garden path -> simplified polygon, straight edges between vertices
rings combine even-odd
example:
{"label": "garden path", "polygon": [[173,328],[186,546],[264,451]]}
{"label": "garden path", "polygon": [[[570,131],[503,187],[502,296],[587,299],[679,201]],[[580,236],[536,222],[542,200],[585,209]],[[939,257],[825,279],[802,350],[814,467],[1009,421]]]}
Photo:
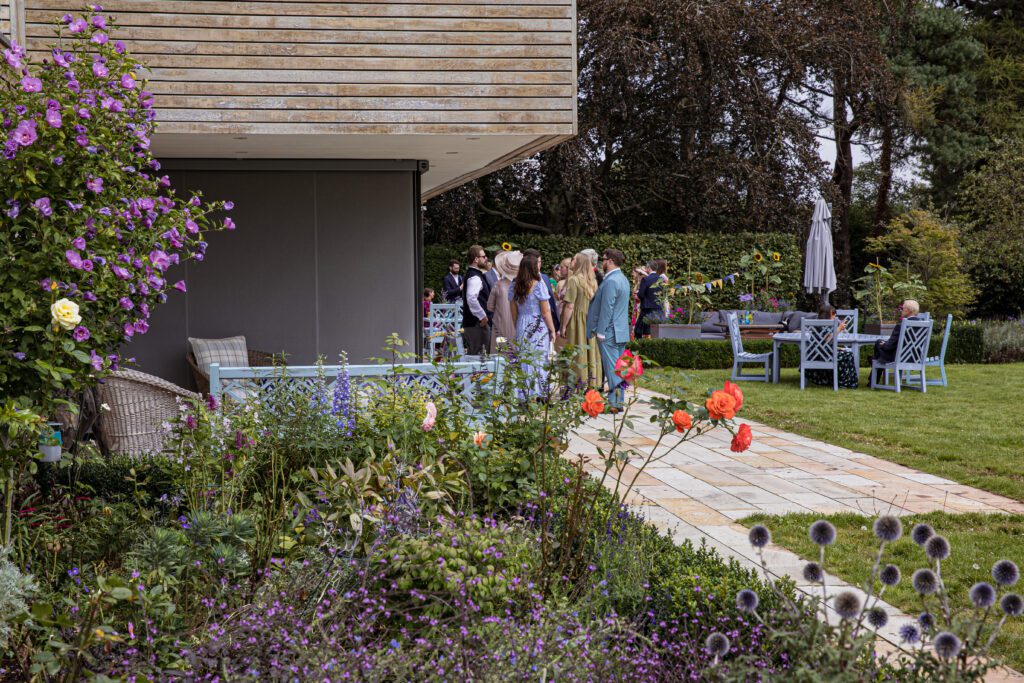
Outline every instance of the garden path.
{"label": "garden path", "polygon": [[[681,444],[661,460],[651,463],[637,479],[627,501],[639,507],[650,522],[681,540],[701,541],[748,567],[761,569],[757,554],[747,540],[748,529],[734,521],[755,513],[784,514],[795,512],[854,512],[873,517],[885,513],[901,515],[935,511],[1024,513],[1023,503],[867,455],[738,418],[737,422],[750,424],[754,440],[748,451],[736,454],[730,450],[731,434],[721,429]],[[599,429],[614,429],[611,414],[587,421],[570,439],[567,457],[584,456],[588,471],[600,475],[597,448],[610,446],[600,438]],[[650,453],[660,433],[660,426],[649,422],[654,410],[642,399],[629,410],[634,428],[623,428],[622,439],[639,452]],[[820,593],[820,585],[811,585],[801,576],[805,560],[786,549],[771,544],[764,552],[768,572],[778,578],[789,576],[802,591]],[[898,629],[913,619],[887,603],[881,602],[892,618],[879,634],[891,647],[899,644]],[[993,673],[987,681],[1024,681],[1024,676],[1006,669]],[[861,592],[829,574],[826,587],[830,595],[847,588]],[[665,437],[658,454],[679,442],[675,433]],[[633,465],[627,465],[623,481],[626,485],[637,472]],[[653,392],[640,390],[641,399],[653,396]],[[615,481],[605,481],[609,488],[615,488]]]}

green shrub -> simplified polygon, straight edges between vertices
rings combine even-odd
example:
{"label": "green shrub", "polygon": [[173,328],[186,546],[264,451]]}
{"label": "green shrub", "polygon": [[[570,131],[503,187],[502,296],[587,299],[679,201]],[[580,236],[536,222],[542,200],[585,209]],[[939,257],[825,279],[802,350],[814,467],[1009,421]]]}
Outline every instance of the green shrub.
{"label": "green shrub", "polygon": [[[731,369],[733,361],[731,346],[726,340],[640,339],[631,341],[628,346],[660,366],[699,370],[706,369]],[[989,347],[983,343],[983,328],[977,324],[954,323],[947,348],[946,363],[1007,362],[991,359],[984,350]],[[799,346],[794,344],[784,344],[780,351],[780,367],[794,368],[799,366]],[[772,351],[772,340],[744,340],[744,350],[753,353],[766,353]],[[941,349],[942,329],[933,335],[929,347],[929,355],[938,355]],[[863,346],[860,350],[860,366],[866,367],[874,349],[870,346]],[[1024,342],[1022,340],[1018,359],[1024,358]]]}
{"label": "green shrub", "polygon": [[[580,237],[560,236],[515,235],[485,238],[482,242],[485,249],[508,241],[519,249],[533,247],[541,252],[547,270],[562,258],[569,257],[588,247],[599,251],[611,247],[621,250],[626,258],[625,272],[654,258],[666,258],[669,264],[670,272],[686,270],[688,265],[708,278],[717,278],[740,270],[740,257],[756,247],[770,253],[776,251],[781,254],[783,267],[776,272],[782,280],[776,291],[787,301],[794,301],[801,293],[802,261],[800,246],[793,235],[778,233],[699,234],[681,233],[673,234],[601,235]],[[424,249],[424,280],[422,284],[439,290],[450,259],[457,258],[463,263],[469,244],[453,245],[430,245]],[[711,292],[712,307],[735,308],[743,286],[738,284]]]}
{"label": "green shrub", "polygon": [[1024,362],[1024,325],[1019,321],[982,321],[966,327],[979,338],[979,351],[983,356],[985,362],[991,363]]}
{"label": "green shrub", "polygon": [[170,497],[179,491],[170,465],[165,458],[138,459],[116,454],[110,456],[87,459],[71,467],[61,468],[46,468],[38,473],[42,484],[56,484],[65,486],[79,494],[88,494],[111,501],[123,501],[132,500],[138,491],[151,501],[155,501],[165,495]]}

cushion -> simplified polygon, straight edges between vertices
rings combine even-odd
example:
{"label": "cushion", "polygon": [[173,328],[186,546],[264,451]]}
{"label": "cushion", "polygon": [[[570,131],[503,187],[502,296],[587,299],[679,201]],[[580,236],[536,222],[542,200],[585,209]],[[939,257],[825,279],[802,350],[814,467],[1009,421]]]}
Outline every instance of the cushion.
{"label": "cushion", "polygon": [[767,324],[780,324],[782,321],[783,313],[776,312],[754,311],[753,314],[753,323],[758,325]]}
{"label": "cushion", "polygon": [[191,347],[196,360],[196,365],[209,377],[209,366],[213,363],[218,363],[223,367],[245,367],[249,365],[246,341],[244,335],[220,339],[212,339],[188,338]]}
{"label": "cushion", "polygon": [[801,329],[801,322],[804,318],[813,319],[818,318],[816,313],[801,311],[791,311],[785,319],[786,330],[790,332],[799,332]]}

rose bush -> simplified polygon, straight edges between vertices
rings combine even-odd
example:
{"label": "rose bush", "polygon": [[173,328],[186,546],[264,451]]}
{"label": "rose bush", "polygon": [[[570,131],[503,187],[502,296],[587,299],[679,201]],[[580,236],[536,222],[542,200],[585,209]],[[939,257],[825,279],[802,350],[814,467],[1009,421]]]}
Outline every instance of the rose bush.
{"label": "rose bush", "polygon": [[153,311],[174,291],[186,291],[185,282],[173,278],[174,268],[188,259],[203,260],[207,230],[234,228],[230,218],[214,226],[212,212],[231,208],[230,203],[203,203],[199,195],[178,199],[149,148],[155,126],[152,96],[139,79],[140,64],[128,54],[123,43],[108,38],[108,19],[96,10],[79,17],[65,16],[57,25],[57,44],[48,58],[35,65],[17,43],[2,52],[0,86],[0,251],[5,265],[0,268],[0,385],[24,407],[35,406],[50,415],[55,402],[121,364],[120,348],[136,334],[146,334]]}

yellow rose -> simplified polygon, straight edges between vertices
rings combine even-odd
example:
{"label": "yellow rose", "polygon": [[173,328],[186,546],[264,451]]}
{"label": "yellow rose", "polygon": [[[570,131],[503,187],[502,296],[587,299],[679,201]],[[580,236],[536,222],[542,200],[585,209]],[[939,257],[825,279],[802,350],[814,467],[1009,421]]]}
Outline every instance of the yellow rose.
{"label": "yellow rose", "polygon": [[58,300],[51,305],[51,314],[55,325],[58,325],[66,330],[70,330],[80,323],[82,319],[79,313],[79,305],[67,298],[63,298]]}

